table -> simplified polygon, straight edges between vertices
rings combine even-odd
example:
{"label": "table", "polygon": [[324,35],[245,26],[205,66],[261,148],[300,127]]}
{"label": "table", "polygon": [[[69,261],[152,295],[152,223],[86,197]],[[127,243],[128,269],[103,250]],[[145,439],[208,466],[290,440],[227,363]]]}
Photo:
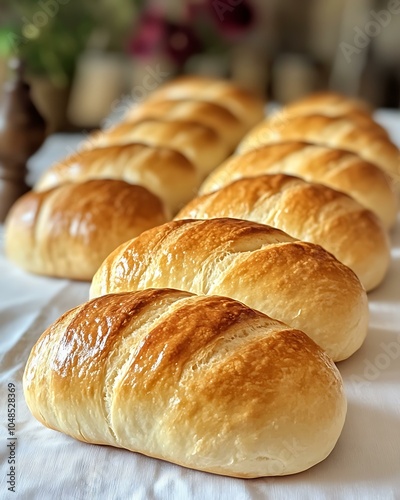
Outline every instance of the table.
{"label": "table", "polygon": [[[392,260],[388,275],[383,284],[370,294],[370,324],[368,336],[362,348],[348,360],[338,364],[344,379],[349,406],[345,427],[336,448],[324,462],[301,474],[279,478],[245,480],[222,477],[195,471],[126,451],[108,447],[84,444],[42,426],[30,415],[23,398],[21,379],[28,352],[44,329],[66,310],[86,300],[88,295],[89,284],[28,275],[5,260],[3,246],[3,228],[0,227],[0,389],[1,398],[0,498],[45,499],[100,499],[105,500],[202,499],[286,499],[400,499],[400,213],[396,226],[392,232]],[[31,163],[30,181],[34,182],[43,169],[74,146],[82,136],[57,135],[50,138]],[[15,470],[16,494],[7,491],[6,478],[10,470],[8,441],[6,400],[9,382],[16,385],[16,431]],[[379,111],[376,118],[388,128],[396,142],[400,145],[400,113]]]}

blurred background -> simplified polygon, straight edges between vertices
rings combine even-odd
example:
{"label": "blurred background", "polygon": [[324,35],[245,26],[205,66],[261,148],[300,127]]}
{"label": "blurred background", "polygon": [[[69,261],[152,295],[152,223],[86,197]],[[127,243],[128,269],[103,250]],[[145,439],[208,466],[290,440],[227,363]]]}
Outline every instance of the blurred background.
{"label": "blurred background", "polygon": [[109,115],[120,114],[133,103],[139,103],[160,84],[177,74],[192,73],[229,77],[273,101],[284,103],[315,90],[329,88],[365,98],[377,107],[398,108],[400,103],[400,0],[388,0],[138,0],[0,0],[0,85],[6,80],[9,72],[7,63],[12,56],[18,55],[24,59],[35,102],[50,125],[51,131],[89,129],[107,124]]}

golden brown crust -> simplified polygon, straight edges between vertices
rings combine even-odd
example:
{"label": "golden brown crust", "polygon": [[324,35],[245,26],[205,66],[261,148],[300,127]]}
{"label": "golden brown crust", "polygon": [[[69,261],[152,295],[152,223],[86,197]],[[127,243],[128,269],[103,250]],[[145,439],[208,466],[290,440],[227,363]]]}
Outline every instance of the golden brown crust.
{"label": "golden brown crust", "polygon": [[150,146],[138,143],[112,146],[90,150],[83,150],[69,156],[46,171],[39,180],[35,187],[39,192],[69,182],[81,182],[92,179],[118,179],[134,184],[143,186],[161,198],[173,214],[193,197],[199,182],[199,176],[196,169],[186,157],[177,151],[167,148]]}
{"label": "golden brown crust", "polygon": [[346,412],[346,401],[339,371],[325,353],[301,331],[295,330],[233,300],[222,297],[199,297],[180,291],[162,289],[106,296],[93,300],[66,313],[42,335],[32,350],[25,371],[23,380],[25,399],[34,416],[45,425],[86,442],[117,446],[200,470],[237,477],[255,477],[296,473],[306,469],[324,459],[334,447],[342,429]]}
{"label": "golden brown crust", "polygon": [[267,120],[257,126],[247,135],[239,146],[239,151],[243,153],[267,144],[285,141],[304,141],[351,151],[357,153],[363,158],[377,165],[393,177],[398,178],[400,173],[399,150],[389,139],[382,134],[374,123],[366,124],[361,124],[350,115],[335,117],[318,114],[312,114],[304,116],[296,116],[283,119],[273,119]]}
{"label": "golden brown crust", "polygon": [[7,217],[5,235],[6,253],[9,259],[28,271],[51,276],[85,280],[90,280],[105,257],[114,249],[123,242],[138,235],[145,230],[165,222],[168,218],[162,202],[145,188],[116,180],[92,180],[83,183],[67,185],[42,192],[29,192],[17,201]]}
{"label": "golden brown crust", "polygon": [[397,195],[394,190],[393,184],[389,178],[380,168],[356,155],[346,151],[298,141],[292,141],[266,145],[243,154],[230,157],[207,178],[200,188],[200,194],[205,194],[218,189],[239,178],[256,176],[266,174],[281,173],[292,174],[312,182],[318,182],[348,194],[364,206],[378,215],[386,227],[391,227],[396,219],[398,206]]}
{"label": "golden brown crust", "polygon": [[305,332],[327,351],[334,360],[340,360],[348,357],[360,347],[366,335],[368,320],[368,305],[365,291],[354,273],[318,245],[298,241],[278,229],[251,222],[225,218],[198,221],[190,220],[174,221],[145,232],[141,236],[122,245],[105,260],[92,280],[91,297],[112,293],[137,290],[152,287],[172,287],[200,294],[215,294],[229,296]]}
{"label": "golden brown crust", "polygon": [[325,114],[331,116],[338,116],[350,113],[356,113],[372,119],[371,108],[368,103],[360,99],[351,97],[332,91],[321,91],[312,93],[304,97],[286,104],[282,109],[282,113],[294,115],[303,115],[317,113]]}
{"label": "golden brown crust", "polygon": [[142,103],[139,107],[134,107],[125,115],[124,120],[131,123],[142,121],[146,119],[181,120],[187,120],[200,123],[214,130],[227,144],[232,151],[233,151],[247,130],[235,115],[226,108],[212,102],[178,99],[177,100],[149,101]]}
{"label": "golden brown crust", "polygon": [[200,176],[204,177],[229,155],[230,149],[212,129],[199,123],[184,120],[168,121],[148,119],[137,123],[122,122],[107,130],[94,133],[82,144],[82,149],[91,149],[108,146],[130,144],[136,142],[158,147],[167,147],[178,151],[186,157],[197,169]]}
{"label": "golden brown crust", "polygon": [[233,114],[239,118],[247,130],[259,122],[264,118],[264,112],[265,102],[260,98],[230,81],[198,76],[181,76],[170,81],[160,87],[150,95],[149,100],[158,100],[194,99],[213,102],[230,110]]}
{"label": "golden brown crust", "polygon": [[345,194],[320,184],[306,182],[298,178],[281,174],[239,179],[215,192],[195,198],[177,214],[176,219],[200,219],[228,217],[253,221],[274,226],[299,239],[321,245],[355,272],[367,291],[378,286],[386,274],[390,259],[390,247],[388,237],[381,223],[375,215]]}
{"label": "golden brown crust", "polygon": [[321,107],[323,109],[316,109],[314,112],[311,108],[307,113],[307,110],[301,111],[294,111],[283,109],[277,113],[268,117],[271,122],[276,122],[279,127],[281,123],[296,117],[313,115],[317,114],[332,117],[344,119],[349,118],[355,127],[360,127],[369,129],[375,133],[377,137],[382,137],[382,138],[390,141],[390,136],[387,130],[373,119],[373,118],[370,114],[357,110],[352,110],[340,112],[340,107],[334,112],[329,110],[329,108],[325,109]]}

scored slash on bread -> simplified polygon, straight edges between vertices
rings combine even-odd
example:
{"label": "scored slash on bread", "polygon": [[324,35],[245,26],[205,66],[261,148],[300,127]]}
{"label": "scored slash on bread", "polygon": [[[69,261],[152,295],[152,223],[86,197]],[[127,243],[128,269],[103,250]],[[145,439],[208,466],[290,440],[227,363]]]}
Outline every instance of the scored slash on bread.
{"label": "scored slash on bread", "polygon": [[[11,254],[18,245],[34,253],[22,255],[22,266],[35,261],[39,267],[30,270],[58,276],[68,267],[69,277],[82,278],[81,268],[92,270],[111,251],[93,278],[90,294],[94,299],[66,313],[43,333],[31,352],[23,378],[25,399],[32,413],[43,424],[85,442],[117,446],[199,470],[236,477],[257,477],[297,473],[315,465],[331,453],[343,427],[347,407],[342,380],[334,362],[346,359],[361,347],[368,329],[368,304],[366,292],[355,273],[321,246],[299,240],[274,227],[238,219],[178,220],[163,224],[166,214],[161,201],[143,187],[141,194],[107,196],[106,182],[126,182],[87,179],[111,177],[141,184],[159,196],[173,213],[194,194],[193,188],[228,156],[242,135],[263,119],[263,101],[230,83],[202,77],[182,77],[160,87],[140,107],[130,110],[123,123],[90,136],[80,151],[53,167],[37,184],[38,190],[61,183],[76,182],[40,193],[31,193],[15,210],[6,241]],[[398,153],[385,130],[376,124],[362,104],[330,93],[295,105],[251,130],[238,149],[242,155],[230,158],[200,188],[204,194],[241,177],[283,171],[342,190],[373,211],[390,227],[396,216],[396,198],[387,175],[365,159],[375,162],[392,175],[398,173]],[[383,250],[378,263],[367,264],[376,274],[380,264],[387,267],[388,241],[375,216],[344,194],[283,175],[276,175],[270,193],[273,204],[262,206],[259,190],[266,189],[267,177],[241,180],[188,205],[186,215],[207,217],[217,215],[248,216],[252,208],[270,214],[273,220],[261,219],[283,227],[296,236],[322,238],[350,254],[348,264],[358,265],[361,254],[347,243],[365,228],[365,238],[379,236]],[[127,220],[140,226],[134,235],[120,230]],[[82,192],[97,183],[95,196]],[[279,205],[279,198],[290,198],[291,203]],[[82,199],[83,212],[73,204]],[[302,198],[295,197],[301,188],[305,193]],[[291,212],[285,221],[279,216]]]}
{"label": "scored slash on bread", "polygon": [[155,147],[140,143],[124,144],[89,150],[82,150],[62,160],[46,170],[35,186],[36,191],[41,191],[70,182],[82,182],[87,180],[105,178],[120,179],[133,184],[141,185],[156,195],[160,197],[169,209],[173,215],[193,197],[199,185],[200,177],[194,165],[182,154],[172,149],[163,147]]}
{"label": "scored slash on bread", "polygon": [[92,135],[81,145],[82,149],[91,149],[114,145],[122,145],[137,142],[157,147],[165,147],[177,150],[196,166],[199,175],[203,178],[230,154],[230,148],[212,128],[194,121],[182,120],[169,121],[158,119],[147,119],[136,123],[122,122],[104,131],[97,132]]}
{"label": "scored slash on bread", "polygon": [[273,226],[282,230],[294,237],[320,245],[355,272],[368,292],[380,284],[386,274],[390,260],[390,245],[387,233],[377,216],[349,196],[321,184],[307,182],[299,178],[282,174],[273,174],[240,179],[216,191],[196,198],[179,212],[175,219],[205,219],[223,217],[229,217],[253,221]]}
{"label": "scored slash on bread", "polygon": [[137,123],[147,119],[180,120],[188,120],[197,122],[213,129],[229,147],[232,153],[247,130],[238,118],[227,109],[215,103],[203,101],[189,100],[176,100],[154,101],[145,101],[141,106],[132,108],[124,117],[123,121],[131,123]]}
{"label": "scored slash on bread", "polygon": [[299,141],[289,141],[266,145],[239,155],[231,156],[209,175],[200,188],[199,193],[204,194],[214,191],[240,178],[279,173],[290,174],[303,178],[308,181],[321,183],[350,195],[361,204],[378,215],[387,228],[391,227],[396,219],[398,207],[397,194],[394,189],[391,179],[377,166],[350,152],[325,146]]}
{"label": "scored slash on bread", "polygon": [[209,77],[205,77],[197,76],[182,76],[174,79],[162,85],[155,91],[150,94],[146,102],[155,101],[190,99],[215,103],[226,108],[238,118],[242,123],[244,128],[248,130],[259,122],[264,118],[264,111],[265,103],[263,99],[258,97],[252,93],[228,81]]}
{"label": "scored slash on bread", "polygon": [[[33,415],[46,426],[88,443],[116,446],[199,470],[225,475],[244,478],[293,474],[309,468],[327,457],[337,442],[344,424],[347,405],[341,376],[333,362],[308,336],[229,298],[212,296],[200,297],[182,291],[159,289],[100,297],[67,312],[44,332],[32,350],[25,369],[23,380],[25,399]],[[288,452],[289,445],[295,452]]]}
{"label": "scored slash on bread", "polygon": [[[8,220],[8,256],[26,270],[52,276],[77,279],[90,279],[96,268],[109,252],[125,240],[137,235],[139,231],[164,222],[169,219],[193,197],[205,176],[232,152],[240,139],[257,118],[263,116],[264,102],[233,84],[216,80],[191,78],[191,86],[180,89],[188,95],[176,99],[144,103],[140,111],[136,108],[131,122],[122,122],[109,129],[97,132],[89,136],[78,151],[60,161],[43,174],[32,193],[18,203]],[[98,241],[98,235],[103,234],[108,222],[112,221],[112,230],[103,241]],[[189,100],[195,82],[197,99]],[[116,181],[107,198],[105,187]],[[26,242],[26,248],[17,249],[20,241]],[[36,230],[36,220],[40,220],[40,231]],[[120,194],[115,186],[125,186]],[[129,198],[128,193],[127,183],[132,185]],[[89,192],[96,187],[98,193]],[[62,246],[60,234],[65,238]],[[123,197],[125,207],[120,205]],[[220,106],[217,99],[225,104]],[[38,238],[31,236],[37,232]],[[79,264],[79,256],[83,256]]]}
{"label": "scored slash on bread", "polygon": [[321,113],[330,116],[338,116],[356,113],[372,120],[372,110],[369,104],[363,100],[332,91],[321,91],[314,92],[296,100],[285,104],[281,112],[292,116],[297,115],[305,115],[317,113]]}
{"label": "scored slash on bread", "polygon": [[108,294],[157,287],[171,287],[199,294],[213,294],[229,296],[305,332],[316,342],[336,361],[348,358],[361,346],[366,336],[368,324],[368,304],[366,292],[355,274],[320,246],[296,240],[282,231],[272,227],[247,221],[226,218],[203,220],[185,220],[173,221],[144,232],[138,237],[123,244],[107,257],[93,278],[90,292],[92,297]]}
{"label": "scored slash on bread", "polygon": [[242,153],[268,144],[286,141],[304,141],[355,152],[364,159],[373,163],[381,168],[388,174],[392,176],[398,176],[400,169],[400,153],[395,144],[381,131],[381,127],[371,120],[368,124],[362,124],[350,114],[343,116],[328,116],[320,114],[312,114],[303,116],[289,116],[282,120],[277,120],[273,118],[265,120],[251,130],[238,146],[238,151]]}

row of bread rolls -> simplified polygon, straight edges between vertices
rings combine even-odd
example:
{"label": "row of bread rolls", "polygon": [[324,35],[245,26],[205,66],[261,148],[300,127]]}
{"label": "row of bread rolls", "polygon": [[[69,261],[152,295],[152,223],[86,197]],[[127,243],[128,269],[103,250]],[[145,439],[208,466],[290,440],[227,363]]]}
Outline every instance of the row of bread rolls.
{"label": "row of bread rolls", "polygon": [[112,146],[76,152],[54,165],[45,172],[35,186],[35,191],[43,191],[69,183],[81,183],[88,180],[99,179],[116,179],[121,180],[144,187],[160,198],[173,215],[181,208],[194,196],[199,185],[200,178],[194,165],[181,153],[173,149],[164,147],[154,147],[140,143],[130,143],[125,145]]}
{"label": "row of bread rolls", "polygon": [[321,184],[307,182],[299,178],[283,174],[275,174],[239,179],[214,192],[198,197],[179,212],[176,218],[193,219],[200,219],[216,217],[234,217],[274,226],[299,239],[321,245],[343,263],[355,272],[367,291],[379,286],[387,271],[390,258],[390,245],[387,233],[377,217],[349,196]]}
{"label": "row of bread rolls", "polygon": [[[399,152],[385,131],[359,102],[333,93],[326,93],[310,97],[286,107],[280,113],[266,120],[249,132],[238,148],[238,154],[228,159],[207,178],[200,189],[200,195],[178,214],[177,218],[235,217],[273,225],[300,239],[321,245],[356,272],[367,291],[372,290],[382,282],[389,266],[390,248],[387,232],[396,219],[398,202],[394,184],[396,179],[388,173],[399,169]],[[349,149],[350,136],[354,136],[352,145],[370,143],[370,151],[377,152],[369,138],[372,130],[375,140],[387,146],[392,166],[385,171],[353,152],[324,145],[331,143]],[[303,183],[286,175],[293,174],[303,178]],[[323,128],[329,120],[333,127]],[[244,181],[231,183],[247,177],[252,177]],[[366,151],[354,147],[362,155]]]}
{"label": "row of bread rolls", "polygon": [[[193,90],[183,89],[182,99],[149,101],[131,109],[120,123],[109,129],[94,133],[86,139],[79,150],[51,166],[38,181],[34,191],[21,198],[11,210],[6,222],[6,252],[9,258],[23,268],[34,273],[67,278],[90,280],[98,267],[108,254],[124,241],[137,236],[143,231],[167,221],[188,201],[193,198],[203,178],[233,151],[248,129],[262,118],[264,105],[262,100],[228,82],[209,79],[198,79],[198,83]],[[167,85],[169,89],[181,86],[185,79],[178,80]],[[216,91],[208,99],[208,94],[214,86]],[[249,108],[250,115],[244,112]]]}
{"label": "row of bread rolls", "polygon": [[[141,183],[150,190],[157,189],[156,195],[160,196],[174,214],[195,194],[203,177],[235,149],[239,141],[250,128],[262,120],[264,113],[264,101],[228,81],[196,77],[180,77],[164,85],[138,106],[133,106],[115,126],[92,134],[84,141],[78,152],[66,158],[46,171],[34,188],[41,190],[68,182],[80,182],[87,179],[110,177]],[[181,182],[176,190],[176,182]]]}
{"label": "row of bread rolls", "polygon": [[[292,170],[272,176],[241,180],[193,201],[178,214],[179,219],[157,226],[122,244],[107,257],[91,281],[91,301],[65,314],[43,334],[31,354],[24,374],[24,390],[30,410],[42,423],[84,441],[122,447],[204,471],[240,477],[253,477],[290,474],[304,470],[324,459],[334,447],[343,427],[347,405],[340,375],[333,362],[348,358],[363,344],[368,326],[368,302],[366,292],[355,272],[319,244],[337,248],[348,264],[359,265],[368,237],[380,235],[371,253],[376,252],[375,266],[380,274],[387,264],[388,238],[378,217],[359,205],[357,201],[328,187],[284,175]],[[207,141],[187,141],[194,128],[182,118],[191,105],[185,101],[204,92],[206,102],[226,102],[228,110],[249,128],[257,121],[250,101],[240,100],[233,88],[218,82],[202,87],[202,79],[187,78],[166,85],[150,96],[147,109],[131,111],[125,123],[98,134],[85,147],[85,155],[96,145],[125,144],[140,137],[148,144],[167,146],[170,140],[194,165],[201,178],[220,162],[219,150],[211,146],[209,159],[203,161]],[[383,211],[363,187],[357,191],[353,185],[359,171],[367,170],[394,204],[391,184],[379,168],[340,150],[327,168],[322,156],[334,150],[320,147],[306,153],[314,156],[317,174],[333,184],[342,182],[382,212],[388,227],[394,219],[390,209]],[[276,150],[275,159],[288,166],[295,152]],[[369,121],[367,109],[352,110],[358,125]],[[207,129],[216,132],[217,122],[207,117]],[[226,161],[247,163],[248,153]],[[376,284],[377,275],[369,276],[366,269],[364,278]],[[357,245],[351,241],[351,227],[355,238],[365,238]],[[292,236],[309,237],[319,241],[305,242]],[[273,226],[284,224],[291,235]],[[225,144],[228,149],[229,134],[223,133]],[[174,129],[169,136],[167,130],[172,120]],[[343,164],[335,169],[335,157]],[[308,146],[296,143],[301,152]],[[232,121],[232,136],[238,131]],[[310,167],[309,180],[315,180]],[[289,451],[294,442],[296,453]]]}
{"label": "row of bread rolls", "polygon": [[[291,325],[302,329],[322,346],[336,362],[347,358],[361,346],[366,334],[368,322],[367,302],[363,286],[370,291],[382,281],[388,268],[390,255],[389,238],[379,217],[344,193],[321,184],[312,183],[282,174],[239,180],[213,193],[194,199],[176,217],[187,219],[188,226],[169,224],[143,234],[138,238],[121,246],[106,259],[94,277],[91,290],[92,296],[151,287],[175,287],[197,293],[216,293],[228,295]],[[250,153],[233,157],[211,175],[212,183],[228,170],[225,180],[229,183],[229,173],[240,171],[229,170],[231,164],[248,166],[247,172],[252,172],[254,163],[273,165],[279,173],[279,166],[295,164],[307,166],[311,178],[315,168],[321,178],[336,171],[336,180],[342,176],[351,188],[369,201],[368,190],[357,190],[348,180],[358,172],[359,178],[366,172],[379,181],[383,192],[387,195],[392,212],[396,212],[396,198],[390,179],[378,168],[345,151],[301,143],[285,144],[274,145],[274,150],[264,148],[258,149],[256,159],[249,158]],[[249,246],[236,252],[238,228],[242,227],[237,219],[267,224],[286,231],[293,237],[312,243],[310,254],[295,252],[292,258],[286,256],[287,246],[279,245],[279,252],[265,252],[267,244],[256,239],[249,238]],[[329,283],[325,278],[330,272],[320,270],[331,257],[327,252],[334,254],[349,270],[341,285]],[[334,332],[334,327],[322,326],[314,309],[318,302],[324,318],[328,312],[335,318],[344,318],[340,328],[340,342]],[[300,307],[291,294],[305,288],[295,281],[299,278],[311,287],[305,294],[312,308]],[[215,225],[211,221],[196,225],[192,219],[211,219],[223,217],[235,218]],[[350,300],[344,296],[344,289],[363,306],[349,308]],[[364,121],[371,121],[371,127],[379,127],[365,112]],[[257,258],[253,264],[250,252],[257,249]],[[310,269],[319,269],[314,277],[307,274]],[[388,225],[394,216],[389,210]],[[357,273],[358,281],[349,269]],[[268,290],[274,290],[267,299]],[[324,247],[323,252],[317,245]]]}
{"label": "row of bread rolls", "polygon": [[[177,219],[187,219],[185,224],[167,224],[147,232],[120,247],[105,260],[93,279],[91,291],[92,296],[152,287],[174,287],[197,293],[216,293],[230,296],[304,331],[323,347],[336,362],[349,357],[361,346],[367,332],[368,310],[365,289],[370,290],[379,285],[387,272],[390,258],[389,238],[383,223],[378,216],[345,193],[327,186],[276,173],[239,180],[217,191],[194,199],[178,214]],[[340,180],[363,199],[379,209],[378,204],[373,204],[374,194],[369,197],[367,188],[352,187],[350,179],[363,181],[362,174],[369,174],[381,189],[378,198],[388,200],[385,213],[387,226],[392,223],[396,209],[396,197],[391,180],[379,168],[346,151],[297,142],[279,144],[229,159],[206,180],[201,192],[221,176],[229,184],[229,174],[239,172],[241,164],[253,176],[255,162],[262,172],[264,162],[278,171],[280,166],[301,165],[312,179],[314,170],[321,179],[327,177],[338,184]],[[279,228],[295,238],[312,243],[309,253],[304,250],[286,254],[290,246],[279,244],[277,251],[257,237],[248,237],[248,248],[237,242],[237,236],[243,229],[238,219],[247,221],[244,226],[250,230],[249,220]],[[331,262],[331,253],[343,264],[347,274],[340,285],[331,283],[325,276],[332,278],[332,264],[328,265],[329,271],[321,271],[326,262]],[[332,314],[335,319],[342,318],[339,341],[328,321],[323,326],[315,311],[316,303],[321,307],[323,317]],[[372,130],[381,128],[361,107],[357,112]],[[292,295],[300,290],[302,302],[305,294],[311,307],[300,307]],[[353,101],[348,100],[349,113],[340,117],[344,120],[355,113]],[[328,102],[334,98],[342,102],[344,113],[346,98],[327,93]],[[348,292],[362,307],[350,306],[351,300],[345,297]],[[193,219],[203,219],[203,223],[197,225]],[[336,280],[338,272],[336,267],[333,275]],[[311,277],[310,270],[319,270]],[[257,257],[250,255],[255,249]],[[233,163],[238,170],[230,168]]]}
{"label": "row of bread rolls", "polygon": [[368,162],[355,153],[344,150],[301,141],[286,141],[262,146],[240,155],[231,156],[209,175],[200,188],[200,194],[205,194],[218,189],[237,179],[262,175],[280,173],[297,176],[307,181],[320,183],[349,195],[362,205],[376,214],[388,229],[393,226],[397,216],[398,202],[392,180],[384,171],[372,163]]}
{"label": "row of bread rolls", "polygon": [[239,147],[240,153],[268,144],[291,140],[299,140],[346,150],[359,154],[362,158],[375,164],[391,175],[399,175],[399,161],[398,150],[388,137],[381,132],[372,122],[362,123],[352,115],[330,116],[318,114],[301,116],[289,116],[283,121],[273,118],[260,124],[248,134]]}
{"label": "row of bread rolls", "polygon": [[147,231],[117,248],[102,264],[92,280],[91,297],[150,288],[174,288],[202,295],[215,294],[231,297],[274,318],[303,331],[322,347],[336,362],[348,358],[362,345],[366,335],[368,324],[368,305],[366,293],[355,274],[320,246],[300,241],[273,227],[248,221],[229,218],[212,218],[205,220],[186,219],[167,223]]}
{"label": "row of bread rolls", "polygon": [[[367,111],[358,107],[353,100],[348,101],[346,97],[330,93],[322,93],[317,97],[306,98],[302,103],[290,105],[281,112],[269,117],[253,128],[239,145],[239,152],[245,152],[269,144],[285,141],[303,141],[351,151],[368,161],[377,165],[390,175],[398,179],[400,174],[399,151],[386,132],[380,125],[375,122],[371,114]],[[336,105],[331,102],[336,96],[336,103],[340,102],[347,103],[347,107],[337,105],[336,113],[334,109]],[[323,101],[327,102],[325,113]]]}

